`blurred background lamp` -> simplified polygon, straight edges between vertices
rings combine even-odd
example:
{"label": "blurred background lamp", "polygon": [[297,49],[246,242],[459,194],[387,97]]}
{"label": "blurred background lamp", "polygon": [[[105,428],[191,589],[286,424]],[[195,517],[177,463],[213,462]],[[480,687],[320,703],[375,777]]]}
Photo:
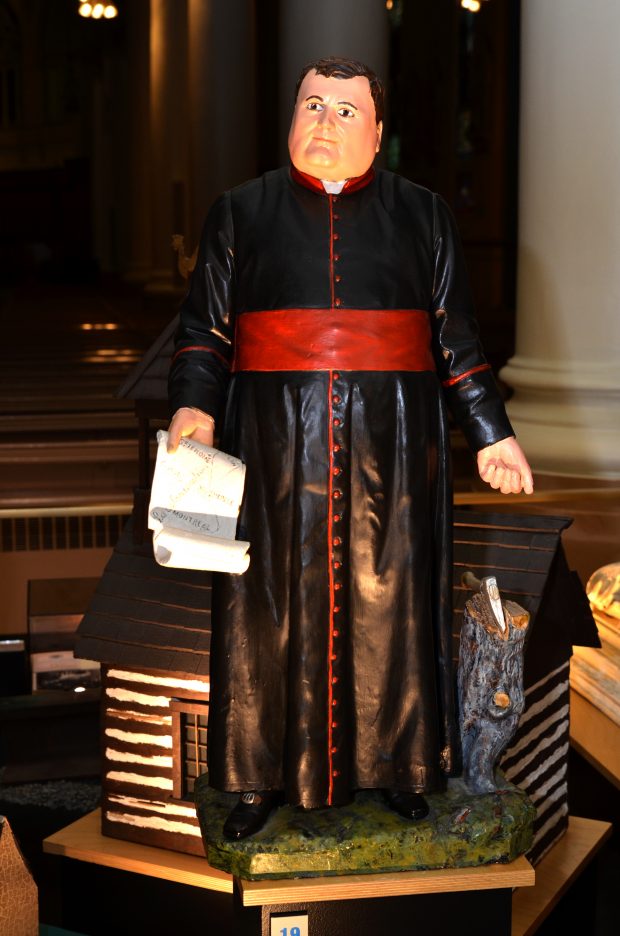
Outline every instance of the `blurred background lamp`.
{"label": "blurred background lamp", "polygon": [[84,0],[80,0],[80,5],[78,10],[79,14],[85,18],[102,19],[100,18],[112,19],[118,16],[118,9],[115,4],[93,3]]}

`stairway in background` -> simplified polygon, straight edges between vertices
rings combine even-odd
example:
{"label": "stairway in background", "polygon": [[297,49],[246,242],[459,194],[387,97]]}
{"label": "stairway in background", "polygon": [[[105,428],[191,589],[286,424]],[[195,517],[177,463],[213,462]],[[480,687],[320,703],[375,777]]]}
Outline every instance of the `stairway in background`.
{"label": "stairway in background", "polygon": [[174,300],[167,316],[149,314],[140,291],[117,283],[102,287],[51,285],[29,285],[5,294],[0,301],[4,338],[0,348],[0,369],[2,390],[0,400],[0,509],[130,503],[137,474],[137,426],[131,401],[119,400],[115,394],[125,378],[175,312]]}
{"label": "stairway in background", "polygon": [[138,473],[137,423],[131,401],[117,399],[116,392],[136,363],[175,314],[177,301],[171,297],[169,307],[147,305],[140,289],[116,282],[93,285],[31,284],[0,293],[0,311],[3,340],[0,346],[0,580],[4,583],[0,617],[0,637],[26,635],[28,584],[34,579],[99,578],[130,512]]}

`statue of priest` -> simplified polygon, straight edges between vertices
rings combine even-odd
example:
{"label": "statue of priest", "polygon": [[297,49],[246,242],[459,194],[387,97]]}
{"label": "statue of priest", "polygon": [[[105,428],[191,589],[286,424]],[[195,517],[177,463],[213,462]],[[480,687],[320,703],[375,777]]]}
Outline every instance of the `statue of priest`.
{"label": "statue of priest", "polygon": [[243,838],[261,828],[273,807],[283,801],[306,808],[342,805],[360,788],[382,788],[391,807],[412,820],[427,815],[426,794],[457,768],[458,752],[451,660],[451,586],[452,499],[447,405],[477,456],[480,477],[502,492],[532,492],[532,474],[512,429],[479,340],[458,234],[449,210],[439,196],[373,164],[382,139],[383,88],[375,74],[359,62],[331,58],[309,64],[300,75],[289,141],[291,164],[222,194],[208,213],[189,293],[183,304],[170,380],[172,451],[184,435],[212,445],[216,426],[221,447],[248,465],[237,536],[251,542],[251,564],[245,575],[214,575],[208,763],[211,786],[241,794],[223,829],[229,839]]}

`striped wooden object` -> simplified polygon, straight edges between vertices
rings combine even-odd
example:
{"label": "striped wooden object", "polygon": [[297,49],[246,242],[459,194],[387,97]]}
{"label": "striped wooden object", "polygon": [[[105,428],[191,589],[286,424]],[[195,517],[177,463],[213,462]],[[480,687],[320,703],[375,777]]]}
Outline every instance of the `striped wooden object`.
{"label": "striped wooden object", "polygon": [[514,739],[502,758],[500,766],[508,780],[525,790],[533,801],[537,811],[533,844],[527,856],[533,864],[537,864],[568,826],[568,795],[567,778],[569,739],[569,660],[525,691],[526,706]]}
{"label": "striped wooden object", "polygon": [[108,666],[103,675],[104,712],[103,723],[103,784],[102,829],[104,834],[167,848],[202,855],[204,851],[192,798],[193,781],[206,768],[206,722],[208,710],[209,683],[207,679],[154,671],[146,673]]}
{"label": "striped wooden object", "polygon": [[78,630],[76,655],[102,662],[103,716],[103,784],[102,829],[106,835],[194,854],[205,855],[192,800],[193,780],[206,769],[206,725],[208,716],[211,577],[206,573],[163,568],[155,563],[150,544],[134,544],[131,521],[124,530]]}
{"label": "striped wooden object", "polygon": [[569,665],[573,644],[598,646],[596,629],[584,590],[575,573],[569,570],[560,540],[561,532],[572,522],[565,518],[480,513],[462,510],[455,512],[454,553],[454,636],[456,653],[465,603],[471,592],[460,582],[464,569],[471,569],[478,578],[495,574],[503,600],[515,600],[531,614],[531,621],[524,662],[525,707],[516,734],[499,764],[508,779],[526,791],[537,808],[533,846],[527,856],[533,864],[537,863],[567,828],[568,818],[567,768],[569,743]]}

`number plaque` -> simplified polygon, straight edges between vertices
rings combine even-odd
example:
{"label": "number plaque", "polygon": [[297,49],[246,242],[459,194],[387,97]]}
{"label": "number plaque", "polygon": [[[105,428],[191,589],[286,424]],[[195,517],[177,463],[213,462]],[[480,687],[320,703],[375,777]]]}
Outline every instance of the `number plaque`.
{"label": "number plaque", "polygon": [[309,936],[308,923],[308,918],[306,913],[301,914],[289,915],[273,915],[270,919],[270,936]]}

